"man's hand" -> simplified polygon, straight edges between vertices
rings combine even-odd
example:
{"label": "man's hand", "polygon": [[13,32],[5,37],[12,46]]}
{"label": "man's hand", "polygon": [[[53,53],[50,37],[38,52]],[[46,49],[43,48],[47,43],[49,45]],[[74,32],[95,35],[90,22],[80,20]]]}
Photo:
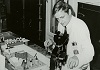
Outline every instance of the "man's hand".
{"label": "man's hand", "polygon": [[45,47],[48,47],[53,44],[53,41],[50,39],[49,39],[45,41],[44,44]]}
{"label": "man's hand", "polygon": [[79,60],[77,56],[72,56],[74,57],[69,58],[67,65],[68,68],[72,69],[78,66],[79,62]]}
{"label": "man's hand", "polygon": [[44,44],[45,48],[47,51],[48,52],[52,53],[52,48],[53,50],[55,46],[53,44],[55,43],[50,39],[49,39],[45,41]]}

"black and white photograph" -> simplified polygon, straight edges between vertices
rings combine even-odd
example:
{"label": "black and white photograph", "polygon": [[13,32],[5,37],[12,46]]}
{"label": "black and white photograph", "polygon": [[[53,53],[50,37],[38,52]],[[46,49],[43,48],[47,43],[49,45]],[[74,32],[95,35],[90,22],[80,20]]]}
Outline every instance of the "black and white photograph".
{"label": "black and white photograph", "polygon": [[0,0],[0,70],[100,70],[100,0]]}

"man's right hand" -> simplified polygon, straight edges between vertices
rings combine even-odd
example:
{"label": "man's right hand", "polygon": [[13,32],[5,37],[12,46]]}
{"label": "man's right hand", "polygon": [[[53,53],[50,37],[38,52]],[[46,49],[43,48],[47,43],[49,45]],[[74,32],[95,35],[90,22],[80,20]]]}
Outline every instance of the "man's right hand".
{"label": "man's right hand", "polygon": [[54,42],[50,39],[49,39],[45,41],[44,44],[45,48],[47,51],[48,52],[52,53],[52,49],[54,49]]}
{"label": "man's right hand", "polygon": [[53,44],[53,41],[50,39],[49,39],[45,41],[44,44],[45,47],[48,47]]}

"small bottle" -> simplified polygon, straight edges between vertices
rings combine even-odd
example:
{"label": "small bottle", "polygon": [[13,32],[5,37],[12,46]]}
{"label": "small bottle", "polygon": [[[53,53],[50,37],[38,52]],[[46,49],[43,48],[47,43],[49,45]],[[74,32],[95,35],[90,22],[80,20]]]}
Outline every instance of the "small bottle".
{"label": "small bottle", "polygon": [[4,42],[4,37],[2,33],[0,33],[0,42]]}
{"label": "small bottle", "polygon": [[38,65],[39,65],[39,62],[37,61],[39,61],[36,55],[35,64]]}
{"label": "small bottle", "polygon": [[1,42],[4,42],[4,37],[2,37],[1,40]]}
{"label": "small bottle", "polygon": [[25,70],[25,60],[23,60],[21,65]]}
{"label": "small bottle", "polygon": [[31,59],[30,62],[30,66],[31,68],[33,64],[32,63],[33,59]]}
{"label": "small bottle", "polygon": [[35,59],[32,59],[32,66],[36,65],[35,64]]}

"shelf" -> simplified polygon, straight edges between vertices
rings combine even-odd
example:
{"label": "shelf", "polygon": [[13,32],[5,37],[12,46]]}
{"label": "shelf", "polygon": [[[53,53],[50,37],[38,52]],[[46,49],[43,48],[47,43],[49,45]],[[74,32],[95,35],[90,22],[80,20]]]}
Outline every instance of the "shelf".
{"label": "shelf", "polygon": [[89,4],[93,5],[100,6],[100,0],[77,0],[77,2],[79,2]]}
{"label": "shelf", "polygon": [[3,3],[3,1],[0,1],[0,3]]}

